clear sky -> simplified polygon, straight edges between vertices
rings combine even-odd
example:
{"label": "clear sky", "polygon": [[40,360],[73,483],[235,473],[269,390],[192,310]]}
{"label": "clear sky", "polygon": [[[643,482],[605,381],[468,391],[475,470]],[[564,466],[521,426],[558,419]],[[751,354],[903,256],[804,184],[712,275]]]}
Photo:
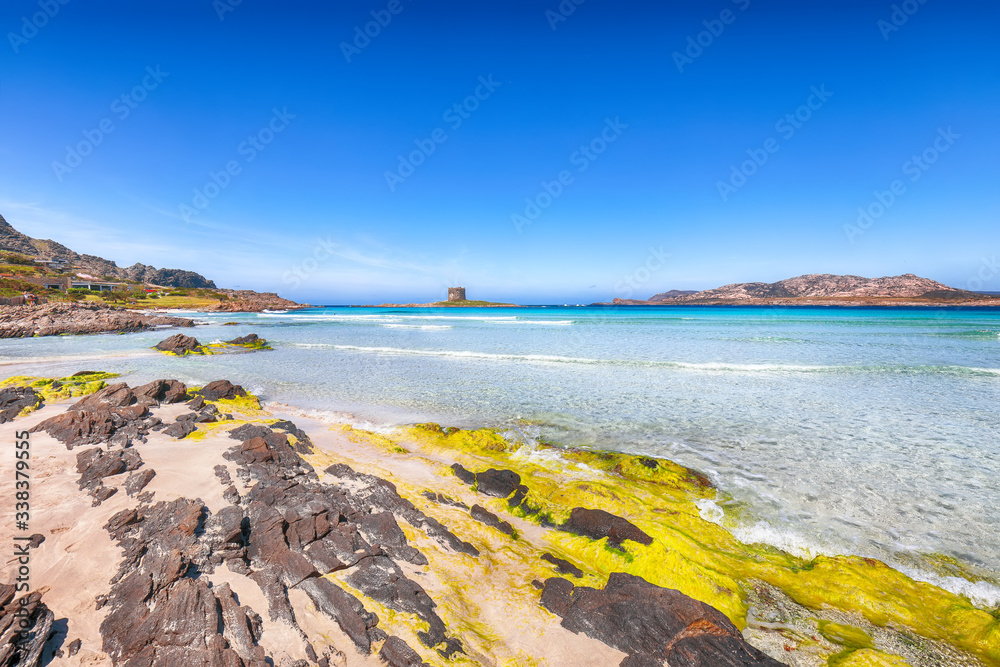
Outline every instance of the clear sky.
{"label": "clear sky", "polygon": [[224,285],[274,291],[315,304],[443,299],[447,285],[465,285],[471,298],[538,303],[584,302],[756,280],[771,281],[805,273],[918,274],[960,287],[1000,290],[1000,130],[1000,4],[992,0],[825,1],[715,0],[708,2],[341,0],[320,2],[251,0],[5,0],[0,9],[0,213],[23,232],[118,261],[196,270]]}

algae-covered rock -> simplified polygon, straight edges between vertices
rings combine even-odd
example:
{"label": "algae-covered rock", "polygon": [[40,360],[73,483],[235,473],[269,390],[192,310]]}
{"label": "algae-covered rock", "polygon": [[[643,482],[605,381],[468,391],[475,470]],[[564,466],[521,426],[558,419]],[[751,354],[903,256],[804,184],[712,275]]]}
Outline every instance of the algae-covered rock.
{"label": "algae-covered rock", "polygon": [[589,509],[578,507],[572,510],[569,520],[561,527],[566,531],[596,540],[607,538],[609,546],[620,547],[623,541],[630,540],[648,546],[653,543],[653,539],[639,528],[627,520],[600,509]]}
{"label": "algae-covered rock", "polygon": [[188,354],[198,354],[202,353],[203,347],[197,339],[181,334],[175,334],[157,344],[154,348],[160,351],[178,356],[184,356]]}
{"label": "algae-covered rock", "polygon": [[656,586],[639,577],[621,573],[611,574],[604,590],[576,586],[564,579],[554,577],[546,581],[541,600],[542,605],[562,618],[563,627],[599,640],[627,654],[627,658],[620,663],[622,667],[659,667],[665,663],[675,667],[739,667],[746,666],[777,667],[781,664],[745,642],[740,632],[725,615],[712,607],[673,590]]}
{"label": "algae-covered rock", "polygon": [[41,396],[30,387],[8,387],[0,391],[0,424],[11,421],[24,412],[36,409],[42,402]]}

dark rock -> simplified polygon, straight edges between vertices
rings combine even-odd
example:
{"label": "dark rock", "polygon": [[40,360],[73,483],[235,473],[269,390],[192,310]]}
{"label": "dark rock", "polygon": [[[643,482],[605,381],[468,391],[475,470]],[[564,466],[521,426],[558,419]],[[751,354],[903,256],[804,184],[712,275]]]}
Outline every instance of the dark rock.
{"label": "dark rock", "polygon": [[79,651],[82,646],[82,640],[78,638],[70,642],[67,646],[67,653],[68,657],[72,657],[76,655]]}
{"label": "dark rock", "polygon": [[622,573],[613,573],[603,590],[575,586],[565,579],[553,578],[546,581],[541,601],[542,605],[563,619],[563,627],[598,640],[629,655],[620,663],[622,667],[651,667],[665,664],[689,667],[740,667],[749,666],[776,667],[781,664],[746,643],[739,631],[724,614],[708,605],[690,598],[675,590],[658,587],[638,577]]}
{"label": "dark rock", "polygon": [[108,452],[97,447],[80,452],[77,456],[77,471],[82,474],[78,482],[81,489],[94,487],[103,478],[135,470],[142,465],[141,456],[133,449],[119,450]]}
{"label": "dark rock", "polygon": [[509,507],[513,508],[521,505],[529,491],[528,487],[522,484],[523,485],[518,486],[514,494],[510,498],[508,502]]}
{"label": "dark rock", "polygon": [[193,411],[198,411],[205,407],[207,404],[206,400],[201,396],[196,396],[188,401],[188,405]]}
{"label": "dark rock", "polygon": [[315,578],[304,582],[300,586],[310,597],[317,608],[333,618],[358,648],[365,653],[371,653],[371,640],[369,636],[369,628],[374,627],[377,620],[365,611],[362,603],[327,579]]}
{"label": "dark rock", "polygon": [[415,651],[403,640],[395,636],[390,636],[383,645],[379,653],[379,658],[390,667],[422,667],[427,664],[423,662],[419,654]]}
{"label": "dark rock", "polygon": [[494,528],[511,537],[515,537],[515,531],[511,524],[506,521],[500,520],[498,516],[490,512],[478,504],[472,507],[470,513],[473,519]]}
{"label": "dark rock", "polygon": [[572,509],[570,518],[560,529],[597,540],[607,537],[609,546],[620,547],[624,540],[631,540],[647,546],[652,544],[652,538],[636,526],[625,519],[609,513],[603,510],[580,508]]}
{"label": "dark rock", "polygon": [[38,548],[46,539],[44,535],[37,533],[30,536],[29,546],[32,548]]}
{"label": "dark rock", "polygon": [[127,494],[131,497],[136,496],[152,479],[156,475],[155,471],[149,468],[144,468],[143,470],[132,472],[128,477],[123,486]]}
{"label": "dark rock", "polygon": [[259,338],[258,334],[252,333],[245,336],[236,338],[226,342],[231,345],[252,345],[258,343],[266,343],[267,341]]}
{"label": "dark rock", "polygon": [[9,387],[0,391],[0,424],[14,420],[25,408],[39,407],[42,403],[42,398],[31,387]]}
{"label": "dark rock", "polygon": [[246,424],[230,431],[229,437],[238,440],[243,441],[255,438],[264,438],[274,434],[270,427],[258,424]]}
{"label": "dark rock", "polygon": [[166,428],[163,432],[172,437],[179,439],[183,439],[197,430],[197,428],[192,421],[181,421],[179,420]]}
{"label": "dark rock", "polygon": [[179,356],[183,356],[189,353],[199,350],[202,346],[197,339],[181,334],[176,334],[156,344],[155,349],[165,352],[173,353]]}
{"label": "dark rock", "polygon": [[468,510],[469,506],[464,503],[455,500],[442,494],[429,491],[424,491],[421,495],[435,503],[441,504]]}
{"label": "dark rock", "polygon": [[232,384],[229,380],[218,380],[210,383],[195,393],[203,397],[207,400],[213,401],[223,399],[234,399],[238,397],[244,397],[248,394],[241,386]]}
{"label": "dark rock", "polygon": [[105,500],[116,494],[118,490],[116,487],[108,487],[100,484],[91,490],[91,494],[94,499],[92,506],[97,507]]}
{"label": "dark rock", "polygon": [[455,463],[451,467],[455,472],[456,476],[463,482],[470,485],[476,483],[476,475],[462,466],[461,464]]}
{"label": "dark rock", "polygon": [[137,399],[141,402],[145,399],[151,402],[159,404],[172,404],[182,402],[188,399],[186,386],[182,383],[176,380],[168,380],[164,379],[154,381],[136,388],[133,391]]}
{"label": "dark rock", "polygon": [[477,490],[481,493],[491,496],[501,498],[506,498],[512,495],[521,483],[521,477],[516,473],[509,470],[498,470],[492,468],[476,474]]}
{"label": "dark rock", "polygon": [[[42,595],[37,592],[15,599],[15,587],[11,585],[0,585],[0,665],[14,667],[37,667],[40,663],[44,647],[52,633],[55,616],[41,600]],[[27,641],[19,642],[15,629],[22,630]]]}
{"label": "dark rock", "polygon": [[583,575],[583,571],[579,568],[568,561],[554,556],[550,553],[546,553],[542,556],[542,560],[546,561],[556,566],[557,572],[561,574],[570,574],[577,578],[581,578]]}
{"label": "dark rock", "polygon": [[130,388],[124,383],[107,386],[92,394],[82,399],[68,409],[76,411],[88,411],[105,410],[132,405],[136,402],[136,397]]}

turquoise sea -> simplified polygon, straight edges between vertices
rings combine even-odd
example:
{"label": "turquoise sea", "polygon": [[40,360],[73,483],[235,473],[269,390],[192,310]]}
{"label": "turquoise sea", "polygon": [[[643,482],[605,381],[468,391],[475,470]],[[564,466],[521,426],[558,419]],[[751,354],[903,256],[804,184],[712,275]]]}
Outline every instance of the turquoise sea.
{"label": "turquoise sea", "polygon": [[[62,375],[86,369],[121,372],[131,384],[167,376],[198,384],[223,377],[244,385],[267,401],[294,406],[314,416],[375,426],[433,420],[448,425],[502,427],[527,443],[537,440],[663,456],[706,473],[720,489],[719,502],[703,506],[705,517],[721,516],[720,507],[740,507],[738,537],[803,553],[848,553],[880,558],[920,578],[963,592],[990,606],[1000,605],[1000,360],[1000,310],[653,307],[646,308],[546,307],[498,309],[386,309],[337,307],[288,313],[193,315],[207,324],[190,331],[204,343],[256,332],[273,343],[274,352],[179,359],[160,355],[148,349],[171,332],[0,341],[0,373]],[[967,570],[966,579],[930,567],[927,554],[952,556]]]}

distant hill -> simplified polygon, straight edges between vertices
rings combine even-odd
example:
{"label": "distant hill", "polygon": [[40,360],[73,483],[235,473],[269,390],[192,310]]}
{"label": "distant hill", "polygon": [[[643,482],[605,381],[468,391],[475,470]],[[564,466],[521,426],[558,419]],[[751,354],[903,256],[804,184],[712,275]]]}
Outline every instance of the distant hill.
{"label": "distant hill", "polygon": [[897,305],[972,304],[992,305],[997,299],[991,296],[954,288],[932,280],[911,274],[877,278],[867,278],[851,275],[809,274],[772,283],[755,282],[733,284],[698,292],[687,292],[676,290],[655,295],[644,301],[615,299],[615,305],[670,305],[693,304],[744,305],[807,305],[811,304],[844,305]]}
{"label": "distant hill", "polygon": [[113,279],[138,281],[167,287],[186,288],[217,288],[214,282],[195,272],[178,269],[159,269],[138,263],[126,268],[118,267],[114,261],[92,255],[80,254],[53,240],[43,240],[31,238],[15,229],[0,214],[0,251],[19,253],[34,258],[40,258],[64,261],[78,272],[84,272],[99,278],[103,277]]}

